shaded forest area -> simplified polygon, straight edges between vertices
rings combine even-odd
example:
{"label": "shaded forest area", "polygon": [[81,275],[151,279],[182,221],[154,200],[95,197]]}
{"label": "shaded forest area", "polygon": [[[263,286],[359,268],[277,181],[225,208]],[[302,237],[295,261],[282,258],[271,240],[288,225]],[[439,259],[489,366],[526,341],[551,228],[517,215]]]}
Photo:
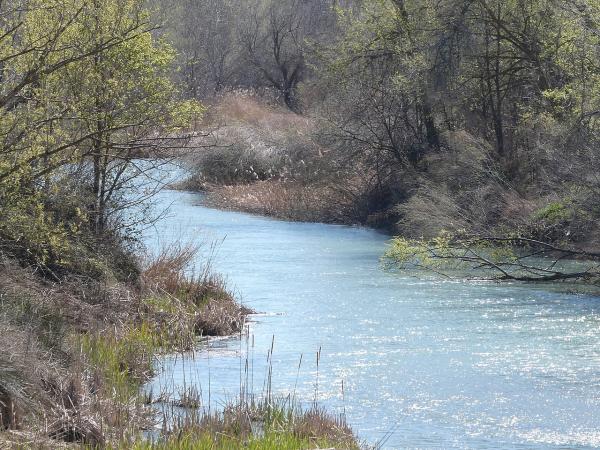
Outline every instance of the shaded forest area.
{"label": "shaded forest area", "polygon": [[[420,242],[431,250],[430,239],[443,234],[462,249],[470,248],[471,237],[491,237],[486,246],[507,242],[512,246],[530,247],[531,254],[597,259],[600,211],[599,98],[599,5],[595,1],[395,0],[330,2],[319,0],[253,1],[174,2],[168,9],[174,44],[179,51],[179,79],[186,94],[215,105],[213,119],[204,126],[213,133],[198,142],[206,149],[192,157],[197,174],[196,185],[211,184],[216,204],[300,220],[317,220],[383,226],[407,238],[426,238]],[[555,244],[561,252],[537,243]]]}

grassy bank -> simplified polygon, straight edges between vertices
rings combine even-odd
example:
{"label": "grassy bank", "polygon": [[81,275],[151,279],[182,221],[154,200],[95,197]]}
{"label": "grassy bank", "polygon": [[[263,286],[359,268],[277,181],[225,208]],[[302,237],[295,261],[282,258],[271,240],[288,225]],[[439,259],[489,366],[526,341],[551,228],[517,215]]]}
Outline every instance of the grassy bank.
{"label": "grassy bank", "polygon": [[11,5],[1,2],[0,92],[0,328],[0,447],[24,448],[74,446],[104,447],[133,446],[143,431],[153,426],[153,417],[145,399],[139,395],[139,388],[152,374],[158,356],[196,347],[198,336],[234,334],[242,329],[247,311],[236,302],[219,277],[206,270],[191,278],[187,266],[194,258],[194,249],[173,246],[151,260],[141,260],[136,252],[140,230],[155,224],[151,198],[163,187],[158,173],[170,154],[186,148],[205,109],[196,99],[186,99],[175,80],[176,52],[166,39],[155,32],[159,26],[144,0],[93,2],[19,2]]}
{"label": "grassy bank", "polygon": [[133,255],[123,253],[120,258],[129,258],[130,273],[120,273],[106,260],[102,277],[94,277],[92,273],[68,273],[68,266],[59,281],[40,276],[35,269],[15,259],[3,258],[0,262],[0,321],[2,327],[0,365],[0,431],[0,443],[20,442],[27,447],[38,443],[50,448],[60,442],[72,442],[99,446],[118,441],[146,426],[151,417],[138,389],[152,374],[157,355],[167,352],[181,351],[196,346],[198,335],[227,335],[240,330],[247,311],[240,307],[217,278],[206,274],[191,280],[183,275],[195,252],[190,248],[172,247],[148,262],[139,262]]}
{"label": "grassy bank", "polygon": [[[47,448],[74,447],[127,449],[236,448],[306,448],[318,446],[356,449],[356,441],[346,425],[316,409],[305,412],[269,403],[236,404],[219,413],[205,414],[195,410],[191,401],[184,405],[188,410],[185,420],[171,422],[167,417],[157,418],[151,399],[140,391],[141,386],[153,376],[158,358],[164,354],[182,352],[198,347],[198,336],[224,336],[240,332],[246,315],[251,311],[239,305],[219,277],[207,269],[191,277],[189,268],[196,255],[196,247],[173,245],[151,258],[140,259],[128,252],[120,251],[118,270],[108,255],[96,254],[96,261],[103,266],[102,277],[64,265],[61,280],[49,279],[17,259],[4,257],[0,262],[0,349],[0,448]],[[169,421],[175,426],[164,428],[150,440],[143,433]]]}
{"label": "grassy bank", "polygon": [[235,449],[239,448],[272,450],[279,449],[302,449],[321,448],[358,449],[359,445],[351,430],[342,418],[333,417],[315,406],[305,410],[295,407],[285,400],[277,401],[264,399],[257,402],[246,399],[227,405],[222,412],[210,414],[193,412],[175,421],[175,426],[156,440],[137,441],[132,448],[122,444],[116,448],[157,449]]}

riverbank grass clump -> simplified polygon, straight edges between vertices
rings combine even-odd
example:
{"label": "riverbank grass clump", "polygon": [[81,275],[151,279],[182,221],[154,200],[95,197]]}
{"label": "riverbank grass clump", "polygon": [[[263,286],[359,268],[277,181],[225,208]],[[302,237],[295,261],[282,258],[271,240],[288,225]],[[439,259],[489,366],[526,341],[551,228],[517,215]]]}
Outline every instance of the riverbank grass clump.
{"label": "riverbank grass clump", "polygon": [[239,211],[293,221],[335,223],[353,222],[349,218],[354,216],[350,203],[349,197],[326,184],[310,183],[304,183],[291,180],[267,180],[246,184],[224,185],[213,184],[207,186],[207,204],[218,208]]}
{"label": "riverbank grass clump", "polygon": [[158,439],[139,442],[130,447],[120,447],[144,450],[198,449],[222,450],[229,449],[259,449],[263,450],[327,448],[346,449],[360,449],[359,445],[352,431],[343,418],[330,415],[315,405],[307,410],[291,405],[287,398],[277,402],[272,399],[264,399],[259,401],[251,400],[242,400],[236,403],[227,405],[221,413],[191,413],[175,421],[173,428]]}
{"label": "riverbank grass clump", "polygon": [[148,293],[146,304],[157,319],[177,318],[177,322],[170,325],[164,329],[171,330],[184,327],[175,333],[178,337],[193,330],[193,335],[212,336],[227,336],[240,331],[243,326],[244,317],[253,312],[249,309],[239,305],[232,294],[227,289],[226,284],[222,277],[211,270],[210,258],[199,273],[195,273],[192,266],[197,257],[199,247],[175,243],[165,248],[157,255],[148,261],[141,277],[142,285]]}

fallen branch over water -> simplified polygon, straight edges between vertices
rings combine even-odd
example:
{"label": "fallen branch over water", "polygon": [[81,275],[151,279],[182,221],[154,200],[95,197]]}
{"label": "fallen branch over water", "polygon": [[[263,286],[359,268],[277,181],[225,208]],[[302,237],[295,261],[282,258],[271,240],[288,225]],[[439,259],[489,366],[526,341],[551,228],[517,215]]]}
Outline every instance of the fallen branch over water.
{"label": "fallen branch over water", "polygon": [[399,237],[393,239],[383,261],[388,267],[402,270],[415,269],[430,271],[444,276],[499,281],[542,282],[569,281],[600,285],[600,253],[569,246],[562,246],[525,237],[465,236],[444,234],[434,239],[409,240]]}

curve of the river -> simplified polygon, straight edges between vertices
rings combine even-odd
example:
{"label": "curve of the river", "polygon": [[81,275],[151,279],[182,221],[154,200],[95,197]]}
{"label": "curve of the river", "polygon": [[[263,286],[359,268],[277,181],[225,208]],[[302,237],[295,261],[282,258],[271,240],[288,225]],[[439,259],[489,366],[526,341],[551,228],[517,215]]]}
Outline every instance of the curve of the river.
{"label": "curve of the river", "polygon": [[[175,240],[205,243],[220,241],[212,266],[225,276],[245,304],[265,314],[253,317],[248,337],[212,341],[192,359],[166,358],[163,372],[152,382],[157,391],[169,384],[197,383],[206,404],[214,408],[238,394],[246,357],[250,361],[249,384],[260,394],[267,373],[267,354],[274,340],[272,384],[274,392],[285,396],[295,390],[297,398],[309,403],[317,394],[319,404],[332,411],[344,414],[362,439],[373,444],[386,437],[384,448],[427,448],[528,449],[600,447],[600,299],[569,295],[521,286],[422,280],[381,271],[379,260],[388,237],[370,229],[318,224],[294,223],[205,208],[198,194],[164,190],[157,198],[160,207],[170,205],[170,212],[145,234],[145,242],[151,250]],[[318,372],[315,354],[322,349]]]}

